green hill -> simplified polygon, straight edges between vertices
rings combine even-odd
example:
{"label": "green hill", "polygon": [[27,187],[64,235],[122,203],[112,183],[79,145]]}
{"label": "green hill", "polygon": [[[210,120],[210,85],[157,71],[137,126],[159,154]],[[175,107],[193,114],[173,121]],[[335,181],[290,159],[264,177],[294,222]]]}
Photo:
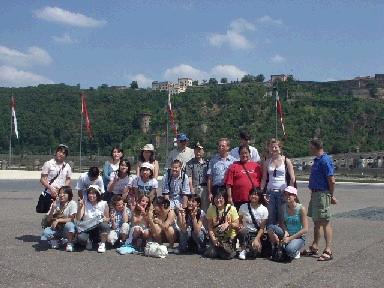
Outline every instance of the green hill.
{"label": "green hill", "polygon": [[[80,90],[79,86],[69,86],[61,84],[34,87],[16,88],[0,88],[0,153],[8,153],[10,128],[10,98],[13,93],[16,100],[16,109],[20,139],[12,139],[15,154],[47,154],[59,143],[67,143],[70,147],[73,155],[79,152],[79,144],[81,108],[80,93],[84,92],[87,96],[87,104],[95,139],[90,141],[84,132],[83,153],[107,155],[114,144],[121,144],[129,155],[136,155],[139,149],[144,143],[153,142],[165,133],[167,117],[166,109],[167,93],[148,90],[118,89],[104,85],[96,89]],[[316,135],[325,140],[327,152],[335,153],[354,151],[358,146],[361,151],[384,150],[384,100],[373,97],[363,98],[354,96],[353,88],[337,82],[323,83],[290,81],[278,84],[278,89],[283,105],[287,135],[284,150],[292,157],[308,155],[308,139]],[[185,93],[173,96],[172,103],[180,131],[185,131],[190,137],[192,142],[199,140],[210,151],[215,151],[217,138],[224,137],[234,139],[233,144],[237,145],[237,135],[240,128],[248,129],[254,137],[254,144],[262,150],[267,139],[275,136],[275,101],[266,85],[258,83],[240,83],[236,84],[212,85],[192,87]],[[151,114],[151,132],[145,136],[140,130],[140,115],[144,112]],[[165,150],[164,143],[160,141],[159,154],[163,154]],[[279,137],[282,133],[279,125]]]}

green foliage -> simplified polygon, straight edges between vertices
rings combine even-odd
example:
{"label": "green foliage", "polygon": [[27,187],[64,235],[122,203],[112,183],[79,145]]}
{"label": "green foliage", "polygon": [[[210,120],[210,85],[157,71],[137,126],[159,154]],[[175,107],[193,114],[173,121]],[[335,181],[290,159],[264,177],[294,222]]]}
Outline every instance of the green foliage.
{"label": "green foliage", "polygon": [[[96,89],[80,90],[80,86],[69,86],[60,84],[12,89],[8,88],[0,88],[0,117],[2,125],[0,127],[0,153],[8,153],[10,122],[10,96],[15,95],[20,139],[12,139],[15,154],[49,154],[59,142],[70,145],[72,155],[78,153],[79,149],[81,107],[80,92],[87,94],[87,104],[94,136],[92,140],[88,139],[84,130],[84,137],[82,145],[84,154],[95,154],[108,155],[113,145],[121,144],[128,155],[137,155],[139,148],[146,143],[155,143],[155,137],[165,133],[168,116],[166,111],[167,93],[141,89],[136,90],[130,89],[119,90],[103,85]],[[322,83],[289,81],[278,83],[276,87],[282,100],[287,138],[284,142],[284,149],[289,156],[301,156],[308,155],[308,139],[314,136],[320,136],[325,142],[327,151],[334,153],[353,151],[357,146],[362,151],[384,150],[384,101],[375,98],[365,99],[355,98],[336,83]],[[199,141],[209,153],[215,151],[217,138],[228,137],[232,140],[232,146],[238,145],[237,134],[240,129],[248,129],[253,137],[254,145],[263,151],[267,139],[275,136],[275,102],[273,97],[269,96],[267,87],[257,82],[248,82],[239,84],[209,85],[188,88],[187,92],[172,96],[172,105],[180,131],[185,132],[190,136],[191,142]],[[150,134],[142,134],[140,128],[140,116],[142,112],[151,113]],[[157,148],[159,159],[164,158],[166,148],[163,143]],[[280,125],[277,136],[282,137]]]}
{"label": "green foliage", "polygon": [[248,74],[246,75],[244,75],[241,80],[242,83],[247,83],[254,82],[255,80],[255,76]]}
{"label": "green foliage", "polygon": [[255,79],[256,82],[260,82],[260,83],[264,82],[265,78],[263,74],[260,74],[256,76]]}
{"label": "green foliage", "polygon": [[130,88],[133,89],[138,89],[139,88],[138,85],[137,81],[132,81],[130,85]]}
{"label": "green foliage", "polygon": [[211,85],[217,85],[218,83],[219,82],[215,79],[217,78],[210,78],[208,84]]}

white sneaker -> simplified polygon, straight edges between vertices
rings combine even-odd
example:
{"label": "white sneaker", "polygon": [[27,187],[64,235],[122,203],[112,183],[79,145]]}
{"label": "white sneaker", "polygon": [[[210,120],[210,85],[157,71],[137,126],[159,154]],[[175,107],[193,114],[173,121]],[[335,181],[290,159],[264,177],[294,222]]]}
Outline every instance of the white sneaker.
{"label": "white sneaker", "polygon": [[105,243],[100,242],[98,248],[98,250],[96,250],[100,253],[104,253],[106,251],[105,244]]}
{"label": "white sneaker", "polygon": [[295,255],[294,259],[300,259],[300,251],[297,251],[296,255]]}
{"label": "white sneaker", "polygon": [[92,241],[88,239],[86,245],[86,249],[88,250],[92,250],[93,246],[92,248]]}
{"label": "white sneaker", "polygon": [[58,240],[53,239],[49,241],[50,247],[53,249],[57,249],[59,248],[59,244]]}
{"label": "white sneaker", "polygon": [[238,258],[242,260],[245,260],[246,258],[246,250],[242,250],[239,254]]}
{"label": "white sneaker", "polygon": [[66,246],[66,251],[69,252],[73,252],[74,248],[73,250],[73,246],[72,243],[68,242]]}

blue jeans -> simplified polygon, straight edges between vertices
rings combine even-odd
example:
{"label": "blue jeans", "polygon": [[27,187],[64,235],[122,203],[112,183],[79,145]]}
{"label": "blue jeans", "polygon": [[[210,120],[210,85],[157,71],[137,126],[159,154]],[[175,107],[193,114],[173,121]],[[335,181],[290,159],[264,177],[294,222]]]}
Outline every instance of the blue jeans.
{"label": "blue jeans", "polygon": [[268,225],[277,225],[279,220],[281,216],[282,218],[281,211],[281,206],[284,202],[284,200],[282,192],[275,192],[271,190],[268,190],[269,202],[267,209],[268,207]]}
{"label": "blue jeans", "polygon": [[[297,252],[301,250],[305,245],[305,239],[306,238],[302,237],[300,238],[291,240],[288,244],[286,244],[284,249],[288,257],[293,258],[295,257]],[[278,236],[279,239],[282,240],[284,236],[284,230],[280,227],[276,225],[270,225],[268,228],[269,231],[271,231]]]}
{"label": "blue jeans", "polygon": [[190,236],[188,232],[189,231],[182,232],[184,231],[180,231],[179,238],[180,236],[179,243],[179,249],[181,252],[185,252],[189,250],[190,247],[188,247],[188,242],[192,240],[197,246],[198,250],[198,253],[202,253],[205,249],[204,245],[205,235],[202,229],[199,234],[197,234],[193,231],[192,230]]}
{"label": "blue jeans", "polygon": [[63,226],[65,227],[62,226],[57,229],[54,229],[50,227],[45,228],[42,233],[41,238],[41,240],[50,240],[56,238],[56,239],[65,238],[68,233],[75,233],[75,226],[73,222],[68,222]]}

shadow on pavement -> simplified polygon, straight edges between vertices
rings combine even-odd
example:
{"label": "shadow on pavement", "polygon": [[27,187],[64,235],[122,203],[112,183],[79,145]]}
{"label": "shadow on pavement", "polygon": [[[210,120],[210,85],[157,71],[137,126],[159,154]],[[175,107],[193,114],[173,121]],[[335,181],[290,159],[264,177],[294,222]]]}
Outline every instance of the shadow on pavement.
{"label": "shadow on pavement", "polygon": [[40,240],[40,236],[34,235],[21,235],[23,236],[19,236],[15,237],[15,239],[20,240],[27,243],[36,243],[31,246],[38,252],[43,251],[47,251],[49,248],[49,243],[48,245],[47,241],[42,241]]}

